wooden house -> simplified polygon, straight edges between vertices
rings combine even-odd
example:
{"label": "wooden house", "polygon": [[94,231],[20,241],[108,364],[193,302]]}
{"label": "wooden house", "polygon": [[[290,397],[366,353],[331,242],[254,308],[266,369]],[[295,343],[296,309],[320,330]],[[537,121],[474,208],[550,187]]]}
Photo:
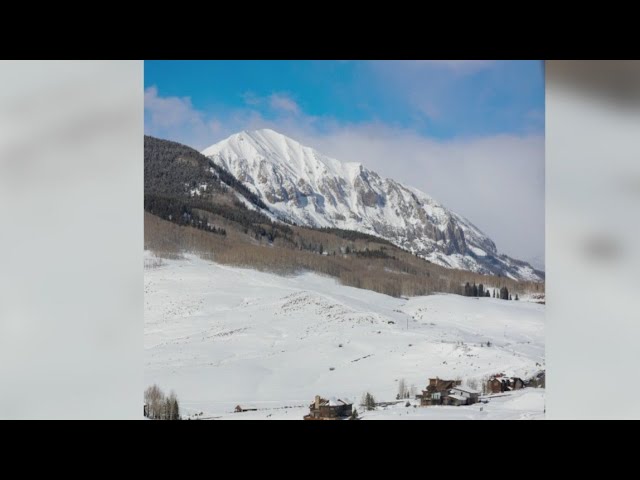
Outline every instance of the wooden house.
{"label": "wooden house", "polygon": [[495,375],[490,378],[487,383],[487,390],[489,394],[495,394],[509,391],[518,390],[526,387],[527,383],[522,379],[518,377],[507,377],[503,375]]}
{"label": "wooden house", "polygon": [[499,375],[501,376],[494,376],[490,378],[487,382],[487,390],[489,394],[495,394],[504,392],[510,390],[508,379],[506,377]]}
{"label": "wooden house", "polygon": [[324,399],[317,395],[316,394],[315,401],[310,406],[310,413],[303,418],[306,420],[336,420],[350,418],[353,412],[352,403],[346,400],[338,399],[333,397],[329,399]]}
{"label": "wooden house", "polygon": [[461,380],[445,380],[437,377],[435,378],[430,378],[427,387],[422,391],[422,395],[418,395],[417,397],[420,401],[422,406],[440,405],[443,404],[443,399],[449,394],[451,389],[461,384]]}

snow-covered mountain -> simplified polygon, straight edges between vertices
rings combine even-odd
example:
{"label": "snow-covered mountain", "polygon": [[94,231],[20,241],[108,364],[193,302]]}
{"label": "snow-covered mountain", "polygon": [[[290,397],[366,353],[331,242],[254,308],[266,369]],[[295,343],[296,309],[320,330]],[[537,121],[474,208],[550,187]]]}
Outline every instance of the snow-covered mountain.
{"label": "snow-covered mountain", "polygon": [[502,275],[521,280],[543,280],[544,273],[536,270],[528,264],[499,254],[493,241],[465,218],[447,209],[425,193],[390,179],[383,178],[360,163],[342,163],[273,130],[264,129],[255,131],[243,131],[205,149],[202,153],[231,173],[250,190],[261,198],[271,212],[285,220],[312,227],[331,227],[364,232],[382,237],[435,263],[448,267],[464,269],[480,273]]}

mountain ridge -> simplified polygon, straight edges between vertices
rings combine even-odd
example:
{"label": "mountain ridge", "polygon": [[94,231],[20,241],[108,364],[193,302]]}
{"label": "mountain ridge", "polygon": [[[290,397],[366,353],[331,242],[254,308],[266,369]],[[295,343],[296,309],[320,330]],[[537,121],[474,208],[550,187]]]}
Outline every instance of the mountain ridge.
{"label": "mountain ridge", "polygon": [[353,230],[375,235],[428,260],[446,267],[468,270],[476,273],[506,276],[518,280],[544,281],[544,272],[537,270],[527,263],[499,253],[494,242],[469,220],[445,207],[427,194],[389,178],[383,178],[360,162],[342,163],[271,129],[238,132],[200,152],[218,166],[229,172],[249,191],[261,200],[274,215],[288,222],[316,228],[326,227]]}

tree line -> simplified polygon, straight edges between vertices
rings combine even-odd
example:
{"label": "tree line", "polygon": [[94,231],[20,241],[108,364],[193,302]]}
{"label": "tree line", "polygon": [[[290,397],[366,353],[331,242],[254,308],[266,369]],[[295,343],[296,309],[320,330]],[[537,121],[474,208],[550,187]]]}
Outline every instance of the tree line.
{"label": "tree line", "polygon": [[346,251],[351,253],[359,257],[368,258],[394,259],[397,257],[390,255],[385,251],[385,247],[381,247],[377,250],[371,250],[367,247],[362,251]]}
{"label": "tree line", "polygon": [[472,285],[468,282],[465,283],[463,295],[471,297],[490,297],[497,298],[505,300],[520,300],[517,292],[514,299],[506,286],[501,287],[498,291],[498,289],[494,288],[491,294],[489,288],[485,288],[483,284],[476,285],[475,282]]}
{"label": "tree line", "polygon": [[154,195],[145,194],[144,199],[144,207],[145,211],[182,226],[189,226],[212,233],[220,235],[226,235],[226,230],[210,224],[207,219],[200,216],[194,211],[188,199],[172,198]]}
{"label": "tree line", "polygon": [[347,240],[355,241],[356,240],[361,240],[383,244],[397,248],[396,246],[387,240],[373,235],[353,230],[346,230],[338,228],[328,227],[322,227],[317,229],[317,230],[331,234]]}

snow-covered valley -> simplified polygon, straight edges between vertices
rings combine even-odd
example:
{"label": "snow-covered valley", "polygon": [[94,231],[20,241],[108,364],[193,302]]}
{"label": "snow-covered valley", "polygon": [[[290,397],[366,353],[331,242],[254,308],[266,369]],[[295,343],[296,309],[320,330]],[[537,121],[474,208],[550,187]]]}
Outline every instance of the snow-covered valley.
{"label": "snow-covered valley", "polygon": [[[203,412],[202,418],[301,418],[316,394],[358,400],[366,390],[380,401],[394,401],[400,378],[420,392],[430,376],[480,380],[497,372],[525,378],[544,368],[544,306],[532,303],[442,294],[403,299],[341,285],[334,279],[310,273],[289,278],[253,270],[223,266],[187,254],[184,259],[155,261],[150,252],[145,252],[145,385],[156,383],[166,391],[173,390],[178,394],[184,416]],[[404,404],[365,414],[365,418],[541,418],[544,407],[544,389],[525,389],[478,405],[460,407],[405,408]],[[241,414],[231,413],[237,404],[261,409]]]}

